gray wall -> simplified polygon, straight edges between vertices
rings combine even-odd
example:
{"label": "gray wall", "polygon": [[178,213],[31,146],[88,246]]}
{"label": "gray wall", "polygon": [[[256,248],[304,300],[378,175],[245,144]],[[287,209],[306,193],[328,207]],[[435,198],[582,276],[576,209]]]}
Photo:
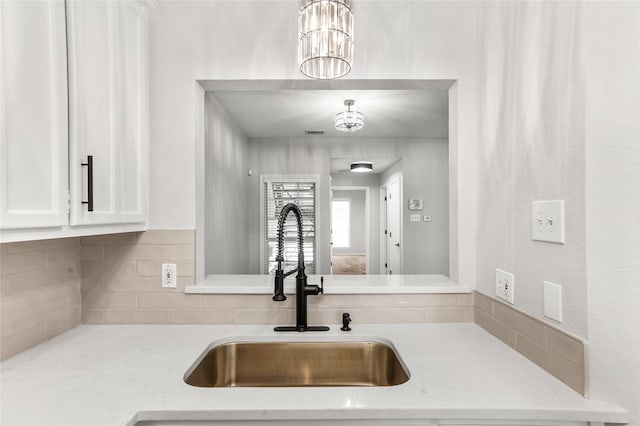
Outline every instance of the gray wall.
{"label": "gray wall", "polygon": [[[390,176],[398,173],[402,175],[402,198],[401,202],[402,232],[402,274],[416,274],[435,273],[449,275],[449,195],[448,178],[449,174],[448,155],[448,145],[447,140],[428,144],[413,143],[406,145],[401,159],[386,170],[381,177],[382,184],[388,183]],[[411,198],[423,200],[424,211],[409,211],[408,202]],[[433,218],[431,222],[410,222],[411,213],[422,216],[429,215]]]}
{"label": "gray wall", "polygon": [[248,182],[247,177],[249,141],[233,120],[227,114],[212,95],[207,94],[205,100],[205,223],[205,274],[225,274],[248,273],[249,261],[247,255],[249,248],[247,196]]}
{"label": "gray wall", "polygon": [[[258,207],[260,190],[259,185],[261,174],[304,174],[319,175],[320,181],[317,193],[319,205],[318,212],[318,233],[317,240],[319,251],[318,272],[328,274],[330,269],[329,206],[330,177],[329,158],[403,158],[403,193],[414,198],[423,198],[430,206],[428,214],[442,219],[422,226],[405,226],[413,235],[407,234],[403,241],[406,249],[403,258],[403,272],[416,274],[427,273],[448,274],[448,152],[446,139],[392,139],[322,138],[293,138],[289,139],[249,139],[249,165],[254,171],[249,188],[249,201],[250,209],[249,228],[252,239],[249,246],[251,260],[250,273],[260,273],[259,246],[259,230],[260,220]],[[408,216],[404,214],[404,219],[408,224]],[[407,209],[403,201],[404,213]]]}
{"label": "gray wall", "polygon": [[339,248],[333,247],[333,254],[365,254],[367,249],[366,244],[366,192],[364,189],[360,190],[337,190],[333,188],[333,199],[348,199],[350,202],[350,247],[346,248]]}

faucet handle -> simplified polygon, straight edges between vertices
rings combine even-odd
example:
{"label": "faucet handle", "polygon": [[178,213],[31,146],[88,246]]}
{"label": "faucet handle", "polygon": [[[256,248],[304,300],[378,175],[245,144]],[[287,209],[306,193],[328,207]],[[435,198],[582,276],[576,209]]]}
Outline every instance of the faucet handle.
{"label": "faucet handle", "polygon": [[321,276],[319,290],[318,289],[318,294],[324,294],[324,288],[323,281],[324,283],[324,278],[325,277]]}
{"label": "faucet handle", "polygon": [[284,274],[282,269],[278,268],[275,273],[274,288],[274,294],[271,300],[278,302],[285,301],[286,297],[284,293]]}

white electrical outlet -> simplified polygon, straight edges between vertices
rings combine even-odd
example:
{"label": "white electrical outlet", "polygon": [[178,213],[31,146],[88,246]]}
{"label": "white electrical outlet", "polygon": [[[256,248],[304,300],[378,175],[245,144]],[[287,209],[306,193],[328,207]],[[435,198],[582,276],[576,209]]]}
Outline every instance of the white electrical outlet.
{"label": "white electrical outlet", "polygon": [[544,281],[544,315],[549,318],[561,322],[563,321],[562,312],[562,289],[560,285],[548,281]]}
{"label": "white electrical outlet", "polygon": [[564,208],[564,200],[552,200],[550,201],[537,201],[532,203],[531,219],[532,227],[532,240],[560,243],[565,243]]}
{"label": "white electrical outlet", "polygon": [[162,288],[176,288],[177,275],[177,271],[176,264],[162,263]]}
{"label": "white electrical outlet", "polygon": [[496,278],[495,280],[496,288],[495,292],[497,297],[506,301],[510,303],[510,304],[514,304],[515,296],[515,279],[514,274],[504,271],[500,269],[496,269]]}

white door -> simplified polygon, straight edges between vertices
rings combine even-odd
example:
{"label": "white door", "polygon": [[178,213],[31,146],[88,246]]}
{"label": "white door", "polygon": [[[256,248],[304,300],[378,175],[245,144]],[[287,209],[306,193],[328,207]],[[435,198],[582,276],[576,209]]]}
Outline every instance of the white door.
{"label": "white door", "polygon": [[[331,213],[329,216],[330,241],[330,256],[329,260],[330,270],[330,274],[333,274],[333,225],[334,221],[333,214],[333,189],[330,189],[330,205]],[[330,177],[330,181],[331,183],[331,179]]]}
{"label": "white door", "polygon": [[401,208],[400,197],[400,182],[397,180],[390,183],[387,187],[387,201],[388,245],[388,274],[401,274],[401,227],[400,223],[401,217],[400,206]]}
{"label": "white door", "polygon": [[381,274],[388,274],[388,256],[389,258],[388,244],[389,240],[388,235],[387,212],[387,190],[386,185],[380,188],[380,236],[380,268]]}
{"label": "white door", "polygon": [[54,1],[16,2],[0,1],[0,171],[0,229],[59,227],[67,224],[67,146],[67,86],[64,2]]}
{"label": "white door", "polygon": [[[146,21],[143,10],[134,1],[67,1],[69,61],[70,153],[71,225],[126,223],[144,222],[146,214],[146,195],[147,81],[146,72],[147,50]],[[88,201],[90,181],[93,188],[93,211],[89,211]],[[93,172],[90,177],[86,165],[92,156]]]}

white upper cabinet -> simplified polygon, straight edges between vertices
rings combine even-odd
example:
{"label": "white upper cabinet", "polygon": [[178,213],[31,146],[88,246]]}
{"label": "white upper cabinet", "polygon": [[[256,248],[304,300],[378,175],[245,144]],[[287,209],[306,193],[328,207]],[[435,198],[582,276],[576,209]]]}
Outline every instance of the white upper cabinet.
{"label": "white upper cabinet", "polygon": [[[147,208],[147,12],[143,1],[78,0],[0,1],[0,242],[4,242],[143,230],[146,226]],[[90,180],[92,184],[92,209],[86,204]],[[93,162],[91,180],[85,165],[90,155]]]}
{"label": "white upper cabinet", "polygon": [[67,224],[68,171],[66,38],[65,33],[65,6],[63,2],[53,1],[0,1],[0,229],[49,228],[61,227]]}
{"label": "white upper cabinet", "polygon": [[[69,166],[71,206],[70,225],[81,225],[129,223],[144,222],[146,218],[147,122],[147,42],[145,10],[135,1],[76,1],[67,1],[68,70],[69,74]],[[93,174],[89,173],[88,161],[91,155]],[[92,197],[92,212],[88,202]]]}

